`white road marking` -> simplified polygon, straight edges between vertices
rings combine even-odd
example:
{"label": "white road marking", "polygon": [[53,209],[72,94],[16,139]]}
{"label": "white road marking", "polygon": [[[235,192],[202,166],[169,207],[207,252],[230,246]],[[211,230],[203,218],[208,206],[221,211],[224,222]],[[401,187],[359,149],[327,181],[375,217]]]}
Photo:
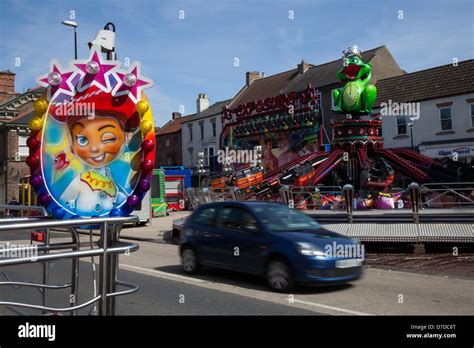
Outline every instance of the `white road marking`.
{"label": "white road marking", "polygon": [[338,307],[321,304],[319,303],[304,301],[296,299],[293,299],[292,302],[318,307],[331,310],[345,313],[350,314],[362,316],[367,316],[372,315],[374,314],[365,313],[357,311],[342,308]]}
{"label": "white road marking", "polygon": [[161,276],[164,278],[168,278],[168,277],[186,280],[189,281],[194,281],[200,283],[209,283],[208,281],[187,276],[170,273],[165,272],[152,269],[145,268],[131,265],[124,264],[120,264],[120,268],[122,268],[135,271],[139,273],[150,274],[157,276]]}
{"label": "white road marking", "polygon": [[[120,264],[120,267],[128,270],[157,277],[169,279],[170,278],[180,279],[186,281],[192,281],[198,283],[215,284],[219,284],[213,282],[186,276],[182,275],[174,274],[156,270],[125,264]],[[361,312],[338,307],[326,305],[318,303],[305,301],[294,299],[293,302],[296,303],[317,307],[337,312],[341,312],[349,314],[363,316],[372,315],[374,314],[370,314]],[[280,302],[268,299],[264,299],[257,297],[251,296],[245,295],[247,294],[238,293],[238,295],[257,299],[265,301],[274,303],[281,304]],[[229,292],[223,289],[219,288],[214,290]]]}

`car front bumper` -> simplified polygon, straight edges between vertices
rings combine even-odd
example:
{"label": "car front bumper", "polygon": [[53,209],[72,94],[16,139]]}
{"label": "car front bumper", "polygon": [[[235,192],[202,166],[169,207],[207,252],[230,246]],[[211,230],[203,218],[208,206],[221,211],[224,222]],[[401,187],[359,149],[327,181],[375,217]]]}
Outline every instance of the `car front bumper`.
{"label": "car front bumper", "polygon": [[362,275],[363,271],[362,265],[351,267],[337,268],[336,263],[337,259],[318,259],[314,257],[305,257],[300,264],[296,271],[296,279],[298,283],[304,283],[325,284],[342,283],[358,279]]}

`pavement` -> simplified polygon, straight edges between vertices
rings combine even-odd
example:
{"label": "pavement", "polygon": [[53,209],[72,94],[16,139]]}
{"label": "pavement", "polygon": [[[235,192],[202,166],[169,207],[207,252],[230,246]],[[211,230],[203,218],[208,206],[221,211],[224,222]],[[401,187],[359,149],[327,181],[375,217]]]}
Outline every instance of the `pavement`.
{"label": "pavement", "polygon": [[153,218],[151,223],[144,226],[132,227],[134,226],[124,226],[121,232],[120,237],[126,239],[147,241],[158,242],[164,242],[163,238],[167,232],[171,230],[173,220],[183,218],[189,216],[193,211],[177,211],[175,212],[170,212],[168,216]]}

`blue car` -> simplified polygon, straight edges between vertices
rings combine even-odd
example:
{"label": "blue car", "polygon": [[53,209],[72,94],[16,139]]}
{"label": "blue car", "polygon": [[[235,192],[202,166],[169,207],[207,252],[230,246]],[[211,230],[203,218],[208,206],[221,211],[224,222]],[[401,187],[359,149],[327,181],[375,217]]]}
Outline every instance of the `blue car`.
{"label": "blue car", "polygon": [[180,253],[184,272],[188,274],[196,274],[202,266],[211,266],[264,276],[272,289],[279,292],[289,292],[297,285],[328,284],[345,283],[359,278],[362,272],[363,246],[357,241],[324,229],[314,219],[299,211],[278,203],[260,202],[217,202],[200,206],[185,222],[180,236]]}

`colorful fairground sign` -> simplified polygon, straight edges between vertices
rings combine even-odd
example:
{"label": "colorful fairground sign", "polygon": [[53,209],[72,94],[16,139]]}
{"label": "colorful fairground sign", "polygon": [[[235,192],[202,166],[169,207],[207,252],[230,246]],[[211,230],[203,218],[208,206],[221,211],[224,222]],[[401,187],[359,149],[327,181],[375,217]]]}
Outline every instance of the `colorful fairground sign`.
{"label": "colorful fairground sign", "polygon": [[155,155],[155,142],[152,110],[143,90],[152,86],[152,81],[142,75],[140,63],[135,61],[123,70],[119,61],[104,59],[99,46],[92,45],[88,59],[70,61],[69,66],[63,66],[55,59],[50,62],[49,72],[37,79],[38,84],[46,88],[44,95],[34,103],[35,114],[29,124],[31,134],[27,141],[30,152],[27,162],[31,172],[30,184],[35,190],[40,204],[44,206],[53,217],[60,219],[105,216],[125,216],[130,214],[140,203],[146,192],[150,189]]}

